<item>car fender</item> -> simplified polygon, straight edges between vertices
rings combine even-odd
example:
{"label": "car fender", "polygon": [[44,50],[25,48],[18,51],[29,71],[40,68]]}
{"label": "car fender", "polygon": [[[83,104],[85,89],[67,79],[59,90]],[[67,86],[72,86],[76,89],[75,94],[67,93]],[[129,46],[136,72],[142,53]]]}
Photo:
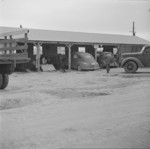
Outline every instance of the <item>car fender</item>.
{"label": "car fender", "polygon": [[128,57],[124,59],[123,59],[121,63],[121,66],[124,67],[125,63],[128,61],[132,61],[137,62],[135,63],[139,66],[137,67],[143,68],[144,67],[141,61],[138,59],[134,57]]}

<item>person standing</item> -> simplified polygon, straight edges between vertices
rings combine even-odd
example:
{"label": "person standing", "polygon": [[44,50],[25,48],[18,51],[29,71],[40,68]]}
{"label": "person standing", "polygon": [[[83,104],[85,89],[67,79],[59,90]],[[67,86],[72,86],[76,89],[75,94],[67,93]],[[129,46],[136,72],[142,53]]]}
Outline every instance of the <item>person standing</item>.
{"label": "person standing", "polygon": [[103,59],[104,53],[102,52],[98,52],[97,55],[97,61],[101,69],[104,67],[105,63],[104,58]]}
{"label": "person standing", "polygon": [[110,65],[112,58],[110,54],[106,54],[105,60],[106,64],[106,72],[109,73],[110,71]]}

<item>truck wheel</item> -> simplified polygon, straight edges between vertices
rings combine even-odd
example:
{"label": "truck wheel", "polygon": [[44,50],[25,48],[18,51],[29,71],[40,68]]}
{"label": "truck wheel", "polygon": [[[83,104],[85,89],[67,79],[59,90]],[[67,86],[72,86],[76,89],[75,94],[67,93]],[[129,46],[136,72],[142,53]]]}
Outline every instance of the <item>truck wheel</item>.
{"label": "truck wheel", "polygon": [[0,75],[2,76],[2,82],[1,80],[2,84],[2,86],[1,84],[0,89],[5,89],[7,87],[9,80],[8,74],[4,74]]}
{"label": "truck wheel", "polygon": [[3,78],[1,73],[0,76],[0,89],[3,83]]}
{"label": "truck wheel", "polygon": [[124,68],[125,72],[129,73],[133,73],[137,71],[138,67],[136,63],[132,61],[129,61],[125,63]]}

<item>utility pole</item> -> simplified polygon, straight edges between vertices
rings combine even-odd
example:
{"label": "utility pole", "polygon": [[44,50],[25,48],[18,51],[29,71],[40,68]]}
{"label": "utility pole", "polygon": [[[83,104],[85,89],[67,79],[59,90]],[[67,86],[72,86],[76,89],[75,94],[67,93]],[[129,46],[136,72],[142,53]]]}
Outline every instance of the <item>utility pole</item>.
{"label": "utility pole", "polygon": [[135,27],[134,21],[133,24],[132,31],[129,31],[133,33],[131,34],[134,36],[136,36]]}

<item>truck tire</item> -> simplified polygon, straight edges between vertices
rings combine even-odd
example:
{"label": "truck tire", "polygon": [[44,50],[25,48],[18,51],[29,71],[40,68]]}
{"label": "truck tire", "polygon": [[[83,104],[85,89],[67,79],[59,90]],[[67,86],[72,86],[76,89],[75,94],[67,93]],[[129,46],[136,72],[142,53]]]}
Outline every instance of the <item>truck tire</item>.
{"label": "truck tire", "polygon": [[1,73],[0,76],[0,89],[3,83],[3,77]]}
{"label": "truck tire", "polygon": [[136,63],[133,61],[127,61],[124,66],[124,68],[125,72],[129,73],[133,73],[137,71],[138,67]]}
{"label": "truck tire", "polygon": [[2,82],[1,80],[2,84],[0,87],[0,89],[5,89],[7,87],[9,80],[8,74],[1,74],[2,78]]}

